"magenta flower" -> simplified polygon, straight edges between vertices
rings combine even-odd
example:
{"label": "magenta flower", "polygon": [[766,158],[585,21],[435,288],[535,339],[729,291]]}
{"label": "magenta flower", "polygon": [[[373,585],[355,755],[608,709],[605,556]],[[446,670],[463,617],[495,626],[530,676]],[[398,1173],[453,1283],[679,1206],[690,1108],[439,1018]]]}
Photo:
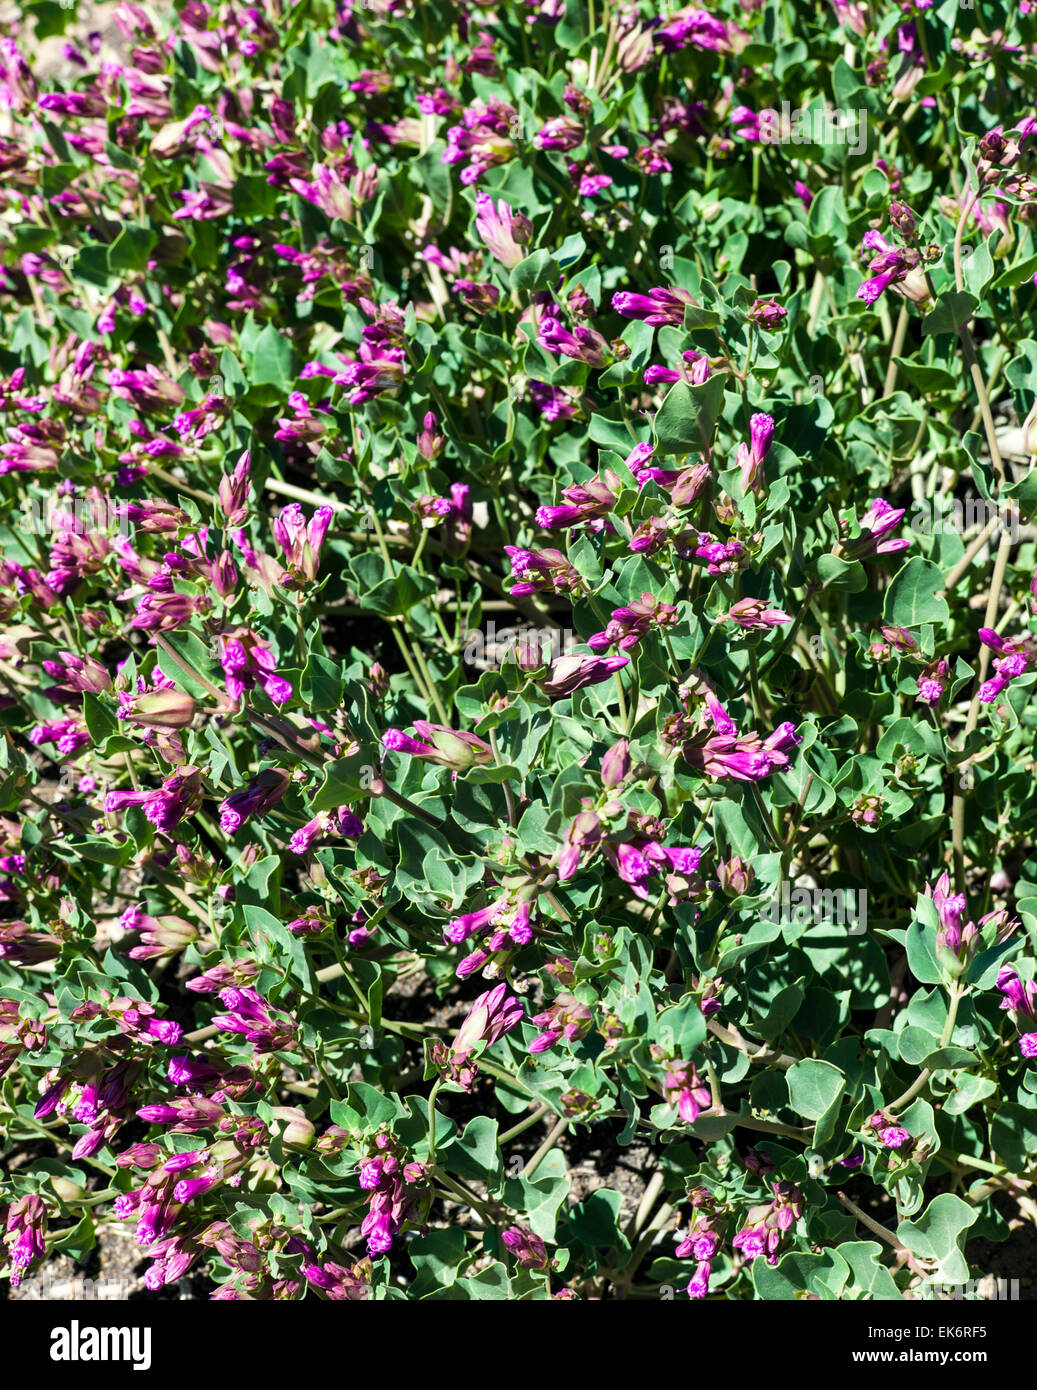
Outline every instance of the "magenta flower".
{"label": "magenta flower", "polygon": [[549,1269],[550,1261],[544,1241],[526,1228],[519,1226],[513,1226],[502,1232],[501,1237],[503,1243],[516,1260],[520,1267],[538,1270]]}
{"label": "magenta flower", "polygon": [[535,592],[570,593],[579,592],[585,586],[582,576],[560,550],[546,548],[538,552],[507,545],[504,548],[512,567],[512,574],[519,582],[513,585],[510,592],[517,598]]}
{"label": "magenta flower", "polygon": [[595,330],[579,324],[570,329],[566,328],[555,314],[544,313],[540,320],[538,334],[539,345],[547,352],[567,357],[597,368],[604,367],[611,358],[611,351],[604,337]]}
{"label": "magenta flower", "polygon": [[283,704],[292,698],[293,688],[290,682],[276,675],[276,659],[261,636],[249,628],[239,628],[234,633],[220,635],[221,661],[228,698],[236,704],[245,692],[259,684],[273,703]]}
{"label": "magenta flower", "polygon": [[731,621],[744,628],[751,630],[768,630],[773,627],[792,621],[790,615],[779,609],[768,608],[762,599],[745,598],[737,601],[726,614],[717,619],[718,624]]}
{"label": "magenta flower", "polygon": [[692,296],[683,290],[657,287],[645,294],[623,291],[615,293],[612,298],[612,307],[623,317],[642,320],[651,325],[683,325],[686,307],[695,304]]}
{"label": "magenta flower", "polygon": [[603,478],[593,478],[582,484],[572,485],[562,491],[567,504],[555,507],[541,506],[536,513],[537,524],[548,530],[557,529],[567,529],[587,522],[594,529],[599,529],[614,505],[621,486],[620,479],[607,469]]}
{"label": "magenta flower", "polygon": [[532,1022],[541,1030],[528,1048],[533,1055],[546,1051],[562,1037],[571,1042],[581,1039],[590,1031],[593,1021],[593,1015],[588,1007],[569,994],[560,994],[550,1007],[534,1016]]}
{"label": "magenta flower", "polygon": [[775,331],[781,328],[787,316],[787,309],[771,300],[757,299],[747,313],[747,317],[750,322],[767,331]]}
{"label": "magenta flower", "polygon": [[663,1092],[667,1103],[676,1109],[681,1120],[687,1123],[694,1123],[700,1113],[712,1105],[711,1089],[699,1079],[696,1066],[692,1062],[674,1061],[668,1064],[663,1083]]}
{"label": "magenta flower", "polygon": [[857,297],[869,305],[874,304],[883,292],[890,287],[903,286],[903,292],[916,301],[928,297],[928,289],[924,281],[913,275],[920,262],[920,252],[907,248],[897,248],[888,243],[877,230],[872,229],[865,233],[861,249],[876,252],[869,263],[870,278],[864,281],[857,291]]}
{"label": "magenta flower", "polygon": [[1000,654],[994,661],[995,675],[982,684],[978,693],[979,700],[985,703],[993,703],[1013,679],[1025,673],[1037,654],[1037,649],[1031,639],[1027,637],[1017,641],[1004,638],[991,629],[985,628],[979,630],[980,640],[988,647]]}
{"label": "magenta flower", "polygon": [[301,507],[296,503],[290,503],[271,524],[274,537],[284,554],[288,565],[310,581],[316,577],[320,552],[334,515],[333,507],[320,506],[307,523]]}
{"label": "magenta flower", "polygon": [[291,1047],[295,1040],[296,1025],[288,1015],[274,1011],[252,987],[232,988],[222,990],[219,997],[229,1012],[214,1016],[211,1024],[224,1031],[240,1034],[253,1044],[254,1053],[258,1055]]}
{"label": "magenta flower", "polygon": [[382,739],[384,747],[392,751],[404,753],[458,772],[477,765],[485,765],[493,760],[492,748],[476,735],[421,720],[414,720],[414,727],[425,742],[412,738],[396,728],[388,728]]}
{"label": "magenta flower", "polygon": [[509,995],[507,986],[503,983],[481,995],[476,999],[452,1042],[448,1046],[437,1040],[430,1051],[430,1062],[441,1069],[441,1073],[470,1093],[479,1068],[473,1059],[476,1048],[491,1046],[522,1020],[524,1012],[522,1002],[515,996]]}
{"label": "magenta flower", "polygon": [[616,672],[629,665],[630,659],[626,657],[597,657],[572,655],[558,657],[550,663],[546,677],[540,681],[540,688],[552,698],[560,698],[586,686],[603,682]]}
{"label": "magenta flower", "polygon": [[736,464],[741,470],[741,483],[743,493],[753,492],[758,494],[762,492],[764,483],[763,464],[771,445],[775,424],[773,417],[761,412],[753,415],[750,421],[750,445],[739,444],[736,457]]}
{"label": "magenta flower", "polygon": [[894,553],[909,547],[910,539],[889,538],[889,532],[898,526],[905,514],[905,509],[893,507],[882,498],[875,498],[858,521],[860,535],[852,540],[842,539],[836,550],[847,558],[861,559],[880,554]]}
{"label": "magenta flower", "polygon": [[595,652],[603,652],[616,645],[622,651],[627,651],[638,645],[643,636],[654,626],[663,627],[673,626],[677,620],[677,608],[655,598],[651,594],[643,593],[640,602],[634,601],[627,607],[614,609],[606,629],[587,638],[588,644]]}
{"label": "magenta flower", "polygon": [[476,231],[493,256],[508,270],[513,269],[525,256],[525,248],[532,236],[532,223],[523,215],[514,213],[509,205],[502,199],[495,203],[486,193],[476,193],[475,205],[476,209],[475,223]]}
{"label": "magenta flower", "polygon": [[290,786],[291,779],[289,774],[279,769],[270,768],[259,773],[244,790],[232,794],[220,805],[220,826],[227,834],[234,834],[251,816],[264,814],[278,803]]}

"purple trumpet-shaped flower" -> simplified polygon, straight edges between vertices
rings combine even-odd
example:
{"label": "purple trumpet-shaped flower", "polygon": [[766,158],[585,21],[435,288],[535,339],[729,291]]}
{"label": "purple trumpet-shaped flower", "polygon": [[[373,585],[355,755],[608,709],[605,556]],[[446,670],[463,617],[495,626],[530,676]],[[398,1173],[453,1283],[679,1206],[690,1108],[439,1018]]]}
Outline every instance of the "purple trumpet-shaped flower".
{"label": "purple trumpet-shaped flower", "polygon": [[46,672],[57,682],[56,689],[65,692],[76,693],[89,692],[95,694],[111,690],[113,681],[103,664],[89,656],[83,658],[67,651],[59,651],[59,660],[44,660],[41,664]]}
{"label": "purple trumpet-shaped flower", "polygon": [[240,456],[232,473],[221,478],[218,491],[219,504],[224,516],[230,526],[240,526],[248,514],[248,501],[250,486],[250,453],[246,451]]}
{"label": "purple trumpet-shaped flower", "polygon": [[629,664],[629,657],[606,657],[570,655],[558,657],[550,663],[546,676],[539,683],[542,690],[552,698],[564,697],[588,685],[600,683]]}
{"label": "purple trumpet-shaped flower", "polygon": [[742,543],[735,539],[725,542],[719,541],[706,533],[700,536],[693,552],[696,557],[707,561],[707,574],[732,574],[745,567],[748,562],[748,555]]}
{"label": "purple trumpet-shaped flower", "polygon": [[500,295],[499,288],[488,282],[476,282],[460,277],[452,284],[453,291],[469,309],[478,314],[488,314],[493,312],[499,307]]}
{"label": "purple trumpet-shaped flower", "polygon": [[367,1298],[370,1285],[370,1265],[366,1262],[359,1262],[351,1268],[326,1260],[323,1265],[311,1264],[302,1266],[302,1272],[307,1281],[322,1291],[329,1301],[362,1301]]}
{"label": "purple trumpet-shaped flower", "polygon": [[532,930],[530,925],[531,911],[529,902],[513,903],[506,894],[487,907],[463,914],[449,922],[443,932],[444,942],[450,944],[462,944],[472,937],[492,929],[495,936],[505,932],[517,945],[527,945],[532,938]]}
{"label": "purple trumpet-shaped flower", "polygon": [[598,529],[614,506],[620,483],[618,478],[612,473],[607,473],[604,479],[593,478],[587,482],[564,489],[562,494],[566,501],[565,505],[539,507],[535,515],[537,524],[547,530],[566,529],[589,522],[593,529]]}
{"label": "purple trumpet-shaped flower", "polygon": [[773,1200],[768,1204],[760,1204],[751,1208],[746,1215],[746,1224],[733,1238],[732,1244],[748,1263],[762,1254],[771,1266],[777,1263],[783,1237],[803,1215],[804,1207],[802,1195],[797,1187],[791,1182],[772,1183]]}
{"label": "purple trumpet-shaped flower", "polygon": [[127,952],[129,958],[136,960],[157,959],[168,959],[182,951],[200,935],[196,926],[182,918],[168,915],[158,919],[138,912],[133,920],[131,929],[138,934],[138,943]]}
{"label": "purple trumpet-shaped flower", "polygon": [[220,825],[225,833],[234,834],[251,816],[264,814],[279,802],[291,784],[291,774],[276,768],[270,768],[262,771],[248,783],[246,788],[227,797],[220,807]]}
{"label": "purple trumpet-shaped flower", "polygon": [[438,1039],[430,1050],[429,1058],[432,1065],[440,1069],[441,1075],[471,1092],[479,1067],[473,1058],[476,1048],[492,1046],[498,1039],[518,1025],[524,1014],[523,1005],[517,997],[510,994],[503,983],[477,997],[453,1040],[448,1046]]}
{"label": "purple trumpet-shaped flower", "polygon": [[[428,1171],[420,1162],[402,1162],[406,1155],[392,1135],[383,1133],[374,1136],[375,1152],[360,1168],[361,1189],[370,1192],[368,1213],[361,1225],[361,1231],[367,1238],[368,1254],[372,1257],[386,1253],[391,1249],[394,1238],[407,1221],[418,1218],[421,1212],[427,1209],[427,1193]],[[421,1188],[427,1189],[419,1198]]]}
{"label": "purple trumpet-shaped flower", "polygon": [[757,299],[748,311],[746,317],[750,322],[767,331],[775,331],[781,328],[787,316],[787,309],[771,300]]}
{"label": "purple trumpet-shaped flower", "polygon": [[141,806],[147,819],[159,830],[168,833],[184,819],[195,812],[201,804],[202,794],[200,769],[196,767],[185,767],[162,783],[161,788],[150,792],[130,791],[109,792],[105,801],[105,810],[109,813],[117,812],[128,806]]}
{"label": "purple trumpet-shaped flower", "polygon": [[25,1271],[33,1264],[42,1259],[46,1252],[47,1211],[43,1201],[37,1194],[28,1194],[14,1202],[7,1211],[6,1238],[11,1242],[8,1247],[8,1256],[11,1266],[10,1282],[14,1287],[20,1283]]}
{"label": "purple trumpet-shaped flower", "polygon": [[138,1117],[150,1123],[171,1126],[171,1133],[190,1133],[216,1125],[224,1116],[225,1112],[219,1104],[207,1098],[198,1096],[187,1098],[178,1098],[171,1103],[158,1103],[140,1108],[136,1112]]}
{"label": "purple trumpet-shaped flower", "polygon": [[591,856],[603,841],[605,830],[599,817],[590,809],[581,812],[576,816],[567,831],[557,863],[557,870],[560,882],[564,882],[576,873],[582,860]]}
{"label": "purple trumpet-shaped flower", "polygon": [[952,894],[949,875],[945,871],[933,886],[926,884],[923,895],[933,901],[939,921],[938,944],[956,954],[975,935],[976,929],[972,922],[966,923],[967,903],[963,894]]}
{"label": "purple trumpet-shaped flower", "polygon": [[91,742],[90,736],[83,721],[75,716],[54,723],[37,725],[30,731],[29,740],[34,746],[39,747],[45,743],[52,743],[61,754],[69,755]]}
{"label": "purple trumpet-shaped flower", "polygon": [[689,1194],[693,1207],[693,1215],[686,1234],[680,1238],[674,1254],[677,1259],[694,1258],[697,1263],[693,1276],[685,1291],[690,1299],[704,1298],[707,1293],[714,1259],[723,1240],[724,1218],[717,1210],[716,1201],[706,1188],[698,1188]]}
{"label": "purple trumpet-shaped flower", "polygon": [[549,119],[534,136],[532,142],[535,147],[542,150],[570,151],[580,145],[585,140],[585,128],[583,123],[569,116],[560,116]]}
{"label": "purple trumpet-shaped flower", "polygon": [[513,546],[503,547],[512,567],[512,576],[518,580],[511,588],[511,594],[518,597],[537,592],[560,593],[578,593],[584,586],[583,577],[560,550],[548,548],[538,551],[532,551]]}
{"label": "purple trumpet-shaped flower", "polygon": [[603,841],[603,850],[622,880],[632,888],[635,896],[647,902],[658,888],[648,882],[656,875],[663,875],[670,889],[680,892],[684,885],[679,881],[692,879],[696,875],[703,851],[695,847],[665,847],[656,840],[640,835],[631,840],[617,843],[607,839]]}
{"label": "purple trumpet-shaped flower", "polygon": [[765,413],[759,412],[750,417],[750,442],[747,447],[743,442],[738,446],[736,462],[741,471],[741,483],[743,494],[750,492],[761,494],[764,485],[763,464],[771,446],[775,423],[773,417]]}
{"label": "purple trumpet-shaped flower", "polygon": [[911,542],[907,539],[889,538],[889,533],[898,526],[905,514],[905,509],[894,508],[882,498],[874,498],[858,522],[861,534],[853,539],[842,539],[837,547],[837,553],[848,559],[869,557],[875,555],[899,552],[908,547]]}
{"label": "purple trumpet-shaped flower", "polygon": [[657,287],[644,294],[623,291],[615,293],[612,298],[612,307],[623,317],[642,320],[651,325],[668,325],[679,326],[683,324],[686,308],[695,303],[691,295],[683,290]]}
{"label": "purple trumpet-shaped flower", "polygon": [[926,664],[917,678],[917,699],[919,703],[935,704],[941,699],[950,676],[949,663],[944,659],[938,659]]}
{"label": "purple trumpet-shaped flower", "polygon": [[662,628],[673,626],[677,620],[677,608],[647,593],[642,593],[641,600],[632,602],[629,606],[613,610],[610,621],[605,630],[590,636],[587,644],[596,652],[602,652],[617,645],[620,651],[626,651],[638,645],[643,636],[654,626]]}
{"label": "purple trumpet-shaped flower", "polygon": [[997,987],[1003,996],[1000,1007],[1008,1012],[1020,1033],[1019,1048],[1021,1055],[1026,1058],[1037,1057],[1037,985],[1032,980],[1023,982],[1015,971],[1008,967],[1002,967],[997,980]]}
{"label": "purple trumpet-shaped flower", "polygon": [[228,698],[236,704],[245,692],[259,684],[273,703],[282,705],[292,698],[293,690],[291,683],[276,674],[276,659],[260,635],[247,628],[239,628],[234,633],[220,635],[221,660]]}
{"label": "purple trumpet-shaped flower", "polygon": [[773,627],[793,621],[791,616],[781,610],[769,608],[763,600],[751,598],[744,598],[736,602],[727,613],[717,619],[718,625],[730,621],[743,628],[751,630],[768,630]]}
{"label": "purple trumpet-shaped flower", "polygon": [[978,635],[984,645],[999,653],[993,664],[996,673],[979,688],[978,699],[985,703],[993,703],[1013,679],[1025,673],[1031,666],[1037,654],[1034,642],[1028,637],[1018,641],[1004,638],[991,629],[982,628]]}
{"label": "purple trumpet-shaped flower", "polygon": [[289,1048],[294,1042],[296,1030],[295,1022],[285,1014],[273,1011],[264,999],[252,987],[232,988],[222,990],[219,997],[229,1012],[214,1016],[212,1024],[224,1031],[241,1034],[252,1044],[256,1055]]}
{"label": "purple trumpet-shaped flower", "polygon": [[663,1092],[667,1103],[676,1109],[681,1120],[687,1123],[694,1123],[700,1113],[712,1104],[710,1087],[702,1082],[693,1062],[673,1061],[668,1064],[663,1083]]}
{"label": "purple trumpet-shaped flower", "polygon": [[501,1233],[501,1239],[506,1248],[515,1258],[521,1268],[540,1270],[547,1270],[551,1264],[544,1241],[529,1230],[520,1226],[513,1226]]}
{"label": "purple trumpet-shaped flower", "polygon": [[629,749],[629,740],[624,738],[620,740],[603,755],[601,762],[602,785],[611,790],[622,785],[631,770],[631,759]]}
{"label": "purple trumpet-shaped flower", "polygon": [[532,1054],[538,1054],[552,1048],[561,1037],[572,1043],[583,1038],[590,1031],[593,1021],[593,1014],[589,1008],[570,994],[560,994],[550,1007],[534,1016],[532,1022],[541,1030],[531,1043],[529,1049]]}
{"label": "purple trumpet-shaped flower", "polygon": [[918,303],[928,298],[928,286],[918,270],[921,254],[915,249],[894,247],[875,229],[866,232],[862,241],[862,250],[875,252],[868,265],[870,276],[858,288],[857,297],[870,305],[875,303],[884,291],[892,287]]}
{"label": "purple trumpet-shaped flower", "polygon": [[689,735],[682,716],[664,728],[664,742],[681,742],[684,759],[711,777],[744,781],[759,780],[790,765],[789,751],[801,741],[792,724],[786,721],[763,740],[755,733],[739,735],[734,723],[713,696],[706,695],[707,716],[713,730],[703,729]]}
{"label": "purple trumpet-shaped flower", "polygon": [[404,753],[451,769],[456,772],[463,771],[473,766],[487,764],[493,760],[492,748],[476,735],[421,720],[414,720],[414,726],[423,741],[412,738],[396,728],[388,728],[382,739],[384,747],[392,751]]}
{"label": "purple trumpet-shaped flower", "polygon": [[478,234],[493,256],[508,270],[512,269],[527,255],[524,249],[532,237],[532,223],[523,215],[514,213],[509,205],[502,199],[495,203],[489,195],[481,192],[476,194],[475,204],[476,210],[475,227]]}
{"label": "purple trumpet-shaped flower", "polygon": [[612,355],[609,345],[601,334],[585,325],[577,324],[571,329],[566,328],[557,315],[544,313],[540,319],[538,335],[539,344],[546,352],[570,358],[596,368],[605,367]]}
{"label": "purple trumpet-shaped flower", "polygon": [[334,515],[333,508],[325,505],[317,508],[308,523],[301,508],[296,502],[283,508],[279,516],[272,521],[272,532],[277,543],[285,555],[288,566],[310,581],[316,577],[321,549]]}
{"label": "purple trumpet-shaped flower", "polygon": [[996,909],[983,916],[978,923],[967,919],[967,902],[962,894],[952,894],[949,876],[945,871],[933,886],[926,885],[923,895],[934,903],[939,923],[936,941],[937,954],[952,974],[959,974],[978,949],[982,934],[993,935],[997,941],[1007,940],[1018,926],[1005,909]]}

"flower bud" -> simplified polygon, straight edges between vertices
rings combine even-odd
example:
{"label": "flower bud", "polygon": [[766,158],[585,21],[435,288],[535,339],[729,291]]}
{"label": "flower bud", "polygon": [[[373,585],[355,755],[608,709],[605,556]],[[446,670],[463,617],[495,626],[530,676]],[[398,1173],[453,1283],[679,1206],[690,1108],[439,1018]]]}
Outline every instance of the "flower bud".
{"label": "flower bud", "polygon": [[624,782],[629,774],[631,766],[631,760],[629,752],[629,743],[628,739],[623,739],[606,752],[602,759],[601,766],[602,783],[606,788],[611,789],[618,787]]}
{"label": "flower bud", "polygon": [[280,1137],[285,1144],[299,1147],[308,1148],[313,1145],[315,1137],[315,1127],[302,1110],[296,1107],[274,1107],[272,1112],[274,1119],[281,1122]]}
{"label": "flower bud", "polygon": [[735,856],[729,860],[721,862],[717,870],[721,889],[727,897],[736,898],[747,894],[750,890],[754,876],[752,868],[743,861],[740,856]]}
{"label": "flower bud", "polygon": [[196,702],[190,695],[174,689],[162,689],[136,697],[123,713],[122,717],[128,721],[146,728],[159,729],[180,729],[189,726],[195,714]]}

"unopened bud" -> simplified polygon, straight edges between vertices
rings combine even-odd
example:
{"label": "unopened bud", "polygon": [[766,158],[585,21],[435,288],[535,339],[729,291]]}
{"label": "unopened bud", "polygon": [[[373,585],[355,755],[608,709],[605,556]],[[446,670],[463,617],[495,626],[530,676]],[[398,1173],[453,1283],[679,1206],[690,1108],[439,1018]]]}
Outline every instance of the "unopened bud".
{"label": "unopened bud", "polygon": [[727,897],[736,898],[748,893],[754,877],[752,868],[743,861],[738,855],[729,860],[719,863],[717,871],[721,889]]}
{"label": "unopened bud", "polygon": [[628,739],[622,739],[604,754],[601,764],[602,784],[609,789],[621,786],[630,772],[631,764]]}

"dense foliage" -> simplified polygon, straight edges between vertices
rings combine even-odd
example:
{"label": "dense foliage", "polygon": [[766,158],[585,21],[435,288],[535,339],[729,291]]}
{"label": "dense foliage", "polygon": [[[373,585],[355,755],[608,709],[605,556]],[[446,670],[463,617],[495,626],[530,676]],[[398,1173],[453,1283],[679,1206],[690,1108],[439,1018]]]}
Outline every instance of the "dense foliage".
{"label": "dense foliage", "polygon": [[[120,1220],[135,1224],[151,1290],[204,1270],[215,1298],[448,1299],[895,1299],[980,1275],[965,1246],[1037,1213],[1026,1192],[1037,1130],[1037,869],[1034,785],[1037,203],[1031,178],[1037,20],[1033,4],[726,0],[711,12],[592,1],[185,4],[159,20],[124,2],[103,39],[71,5],[28,0],[0,47],[0,728],[0,1257],[12,1284],[87,1252]],[[571,1191],[575,1145],[637,1154],[644,1183]]]}

